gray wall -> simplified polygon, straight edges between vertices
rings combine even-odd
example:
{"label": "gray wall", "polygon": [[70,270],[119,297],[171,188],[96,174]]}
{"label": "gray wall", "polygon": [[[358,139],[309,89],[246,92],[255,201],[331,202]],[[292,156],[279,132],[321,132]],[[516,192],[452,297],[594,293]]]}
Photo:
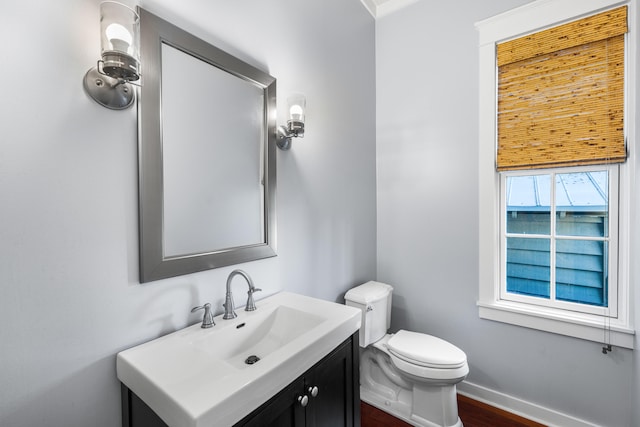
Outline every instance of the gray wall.
{"label": "gray wall", "polygon": [[[82,76],[99,58],[99,0],[76,0],[3,2],[0,11],[2,102],[0,106],[0,386],[0,425],[15,427],[115,427],[120,425],[119,386],[115,376],[115,353],[198,321],[199,315],[188,313],[192,306],[210,301],[220,313],[226,277],[231,267],[140,285],[138,281],[136,109],[117,112],[98,106],[82,89]],[[142,6],[272,74],[278,79],[279,108],[284,109],[287,95],[295,91],[306,93],[308,105],[306,138],[295,141],[291,152],[278,152],[278,257],[242,265],[263,291],[259,298],[284,289],[338,301],[347,288],[374,277],[376,252],[374,20],[357,0],[300,1],[296,0],[200,0],[185,2],[144,0]],[[237,291],[238,305],[244,293]]]}
{"label": "gray wall", "polygon": [[[638,351],[616,349],[608,357],[601,354],[600,344],[479,319],[476,304],[478,293],[478,165],[478,35],[474,27],[475,22],[526,3],[528,0],[502,0],[480,1],[467,0],[460,2],[420,1],[399,12],[384,17],[376,23],[378,212],[378,280],[395,285],[392,330],[403,328],[434,334],[455,343],[467,353],[471,371],[467,381],[608,427],[640,425],[638,406]],[[634,244],[637,253],[638,232],[636,226]],[[639,276],[635,262],[632,281]]]}

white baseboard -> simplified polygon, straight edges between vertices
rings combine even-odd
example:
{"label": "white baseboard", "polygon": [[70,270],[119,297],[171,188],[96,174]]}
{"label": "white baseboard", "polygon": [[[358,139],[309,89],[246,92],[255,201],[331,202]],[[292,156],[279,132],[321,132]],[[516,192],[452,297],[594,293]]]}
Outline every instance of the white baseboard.
{"label": "white baseboard", "polygon": [[457,389],[458,393],[467,397],[515,414],[536,422],[552,427],[602,427],[600,426],[562,413],[555,410],[544,407],[473,383],[463,381],[457,385]]}

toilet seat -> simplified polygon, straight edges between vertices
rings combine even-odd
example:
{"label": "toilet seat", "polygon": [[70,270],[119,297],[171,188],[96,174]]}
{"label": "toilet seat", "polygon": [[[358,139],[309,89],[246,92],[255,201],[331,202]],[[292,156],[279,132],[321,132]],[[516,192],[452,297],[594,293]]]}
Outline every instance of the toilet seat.
{"label": "toilet seat", "polygon": [[459,368],[465,365],[467,361],[465,353],[457,347],[446,341],[430,335],[414,332],[404,330],[400,330],[389,339],[387,343],[389,351],[397,357],[409,363],[425,367],[440,369],[452,369]]}
{"label": "toilet seat", "polygon": [[436,337],[420,333],[400,330],[386,341],[385,346],[394,365],[400,370],[416,378],[430,380],[461,381],[469,372],[465,353],[454,345]]}

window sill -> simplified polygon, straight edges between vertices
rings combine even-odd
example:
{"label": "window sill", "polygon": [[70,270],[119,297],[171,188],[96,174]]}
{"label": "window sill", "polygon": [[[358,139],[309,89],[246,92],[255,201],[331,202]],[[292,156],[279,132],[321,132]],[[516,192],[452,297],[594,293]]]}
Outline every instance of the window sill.
{"label": "window sill", "polygon": [[[571,314],[565,311],[533,306],[516,302],[498,301],[488,303],[480,301],[477,304],[479,308],[479,317],[481,318],[519,326],[602,343],[604,339],[603,322],[601,317],[585,315],[579,313]],[[630,349],[634,349],[634,337],[635,331],[624,325],[617,323],[617,319],[611,319],[610,324],[606,325],[611,329],[607,334],[609,338],[608,342],[614,346]]]}

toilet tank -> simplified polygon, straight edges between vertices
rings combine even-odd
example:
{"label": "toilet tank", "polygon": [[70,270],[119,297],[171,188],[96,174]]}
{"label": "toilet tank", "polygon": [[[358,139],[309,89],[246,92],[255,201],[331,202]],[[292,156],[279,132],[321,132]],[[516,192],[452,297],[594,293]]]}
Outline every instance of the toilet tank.
{"label": "toilet tank", "polygon": [[346,305],[359,308],[362,312],[362,319],[360,333],[360,346],[365,347],[377,341],[385,335],[390,326],[391,304],[393,287],[387,284],[373,281],[370,281],[351,289],[345,294],[345,301]]}

